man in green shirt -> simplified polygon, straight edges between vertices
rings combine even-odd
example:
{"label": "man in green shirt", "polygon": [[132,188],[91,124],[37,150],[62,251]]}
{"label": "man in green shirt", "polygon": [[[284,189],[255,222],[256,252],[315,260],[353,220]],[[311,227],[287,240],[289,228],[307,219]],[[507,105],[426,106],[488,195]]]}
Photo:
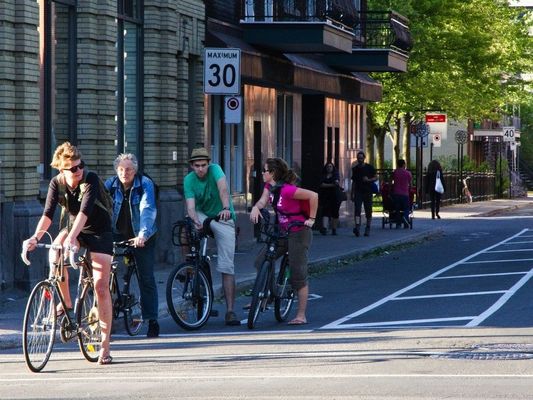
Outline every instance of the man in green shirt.
{"label": "man in green shirt", "polygon": [[188,216],[194,221],[197,229],[201,229],[203,221],[209,217],[219,216],[220,220],[211,222],[210,226],[217,244],[217,269],[222,275],[222,281],[227,310],[225,317],[225,325],[241,325],[234,311],[235,293],[234,261],[235,245],[235,215],[225,175],[219,164],[210,164],[210,155],[206,148],[197,148],[192,151],[189,161],[193,170],[184,178],[184,191]]}

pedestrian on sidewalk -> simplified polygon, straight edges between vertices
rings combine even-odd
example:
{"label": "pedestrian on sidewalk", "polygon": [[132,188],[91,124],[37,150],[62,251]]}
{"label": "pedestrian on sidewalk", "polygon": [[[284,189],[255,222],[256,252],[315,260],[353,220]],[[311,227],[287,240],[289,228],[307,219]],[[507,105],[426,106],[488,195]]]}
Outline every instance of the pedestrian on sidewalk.
{"label": "pedestrian on sidewalk", "polygon": [[[445,186],[443,174],[441,164],[436,160],[432,160],[428,165],[427,171],[425,179],[425,192],[429,194],[430,198],[431,211],[432,219],[441,219],[440,214],[439,216],[441,197],[445,190]],[[437,179],[439,179],[442,185],[442,192],[436,190]]]}
{"label": "pedestrian on sidewalk", "polygon": [[[287,164],[282,158],[268,158],[265,163],[263,169],[263,178],[265,186],[261,197],[253,207],[250,216],[252,223],[258,223],[261,216],[260,211],[271,203],[276,215],[276,220],[281,230],[287,232],[289,224],[299,221],[309,228],[298,226],[292,228],[288,234],[288,239],[281,241],[278,248],[278,257],[288,251],[289,255],[290,280],[292,288],[298,293],[298,307],[296,316],[287,324],[292,325],[301,325],[307,323],[306,311],[309,292],[308,279],[308,254],[312,239],[312,228],[315,221],[318,204],[318,193],[295,186],[296,177],[293,171],[289,169]],[[258,256],[258,260],[264,257],[265,248]],[[307,201],[309,208],[303,205]]]}
{"label": "pedestrian on sidewalk", "polygon": [[319,207],[321,211],[322,219],[322,227],[320,228],[320,232],[323,236],[327,234],[328,226],[331,230],[331,234],[336,235],[339,219],[339,209],[342,201],[341,197],[344,190],[340,185],[340,181],[339,174],[334,164],[329,162],[324,165],[322,179],[319,190]]}
{"label": "pedestrian on sidewalk", "polygon": [[396,218],[396,228],[400,228],[402,222],[404,228],[407,229],[410,227],[409,222],[409,214],[410,210],[409,197],[409,192],[412,180],[412,173],[406,169],[406,161],[400,158],[397,162],[397,168],[393,171],[392,178],[393,182],[392,197],[395,209]]}
{"label": "pedestrian on sidewalk", "polygon": [[[33,236],[25,241],[24,246],[30,251],[34,250],[38,242],[52,224],[54,214],[58,204],[63,208],[59,233],[53,242],[76,253],[81,245],[90,251],[93,270],[93,275],[101,333],[101,346],[98,364],[111,364],[112,360],[110,353],[110,341],[112,318],[112,305],[109,287],[111,264],[113,252],[111,222],[105,190],[97,174],[88,170],[77,147],[66,142],[56,148],[51,165],[58,170],[59,174],[52,178],[50,182],[44,209]],[[58,284],[64,297],[67,310],[57,309],[58,316],[72,309],[72,300],[70,294],[68,268],[64,268],[64,280]],[[57,264],[58,253],[50,251],[50,263]],[[63,220],[63,215],[67,217],[67,221]],[[61,225],[66,222],[66,228]]]}
{"label": "pedestrian on sidewalk", "polygon": [[144,321],[148,321],[147,337],[158,337],[160,329],[158,322],[158,293],[154,273],[155,248],[157,227],[156,223],[157,209],[154,184],[151,179],[138,173],[138,160],[134,154],[128,153],[118,155],[114,162],[114,167],[117,175],[108,179],[105,184],[113,199],[113,205],[112,228],[115,241],[129,240],[135,247],[133,252],[139,275],[142,316]]}
{"label": "pedestrian on sidewalk", "polygon": [[222,282],[227,311],[225,315],[225,325],[238,326],[240,322],[234,310],[235,296],[235,267],[234,263],[235,247],[235,214],[225,174],[218,164],[210,163],[211,158],[207,149],[203,148],[197,148],[192,151],[189,163],[193,170],[184,178],[184,193],[186,201],[187,214],[194,222],[196,229],[202,229],[203,221],[209,217],[220,217],[219,221],[213,220],[210,225],[217,245],[217,269],[222,275]]}
{"label": "pedestrian on sidewalk", "polygon": [[352,232],[358,237],[360,236],[361,216],[361,207],[364,206],[366,221],[364,236],[369,236],[371,224],[372,216],[373,183],[377,181],[376,170],[371,164],[365,163],[366,154],[362,151],[357,152],[357,159],[355,164],[352,168],[352,181],[351,198],[354,203],[354,218],[355,226]]}

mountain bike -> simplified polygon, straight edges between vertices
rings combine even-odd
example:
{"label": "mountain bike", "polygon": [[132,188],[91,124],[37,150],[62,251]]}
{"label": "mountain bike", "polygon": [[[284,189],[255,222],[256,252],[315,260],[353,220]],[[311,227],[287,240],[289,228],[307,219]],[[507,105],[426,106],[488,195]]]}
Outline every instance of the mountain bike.
{"label": "mountain bike", "polygon": [[[111,267],[110,288],[112,299],[114,320],[118,318],[123,313],[126,331],[130,336],[134,336],[138,334],[142,328],[143,322],[141,302],[141,296],[138,271],[133,251],[134,247],[130,240],[118,242],[113,242],[113,260]],[[119,284],[118,271],[119,262],[116,258],[122,258],[124,262],[126,269],[123,276],[123,284],[121,289]]]}
{"label": "mountain bike", "polygon": [[471,178],[469,177],[468,176],[463,179],[462,180],[463,187],[462,189],[462,193],[463,197],[468,204],[472,203],[473,199],[472,195],[468,187],[467,181]]}
{"label": "mountain bike", "polygon": [[[77,337],[80,350],[84,357],[91,362],[98,361],[101,344],[101,330],[92,273],[92,267],[89,252],[76,257],[73,251],[69,252],[69,261],[65,262],[65,253],[62,245],[38,243],[37,248],[45,248],[58,253],[58,261],[50,263],[49,274],[48,278],[37,283],[30,294],[24,314],[23,329],[23,351],[26,364],[32,372],[40,372],[46,365],[51,355],[54,345],[56,332],[59,324],[61,341],[67,342]],[[64,271],[69,267],[80,270],[74,308],[74,316],[67,308],[59,283],[65,280]],[[31,265],[27,256],[27,248],[23,247],[21,257],[26,265]],[[57,309],[58,301],[64,311],[63,316],[58,318]]]}
{"label": "mountain bike", "polygon": [[287,251],[283,256],[276,276],[276,258],[280,240],[286,240],[291,229],[297,226],[305,226],[303,222],[294,222],[288,225],[287,232],[281,232],[278,225],[270,223],[270,213],[262,208],[261,213],[261,237],[260,241],[266,242],[266,252],[261,266],[258,271],[252,292],[252,299],[248,315],[247,325],[250,330],[255,327],[259,314],[267,310],[269,304],[274,303],[274,311],[275,317],[278,322],[282,322],[286,321],[294,302],[295,294],[290,284],[290,276],[289,259]]}
{"label": "mountain bike", "polygon": [[219,216],[212,218],[208,218],[204,221],[202,230],[197,230],[192,219],[188,217],[181,221],[176,222],[173,227],[172,240],[174,245],[186,248],[186,261],[175,267],[168,277],[166,292],[167,305],[171,316],[178,325],[187,330],[196,330],[206,324],[210,316],[214,299],[209,257],[207,255],[207,247],[208,237],[214,237],[210,227],[211,220],[219,221]]}

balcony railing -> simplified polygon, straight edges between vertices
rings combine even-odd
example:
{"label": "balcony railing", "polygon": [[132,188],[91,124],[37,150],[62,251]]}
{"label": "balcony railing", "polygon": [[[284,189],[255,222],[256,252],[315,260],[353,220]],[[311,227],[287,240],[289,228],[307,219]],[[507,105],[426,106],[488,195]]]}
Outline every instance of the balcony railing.
{"label": "balcony railing", "polygon": [[357,11],[352,1],[348,0],[243,0],[243,13],[242,18],[243,22],[261,22],[272,23],[281,22],[285,23],[290,22],[322,22],[330,24],[347,31],[351,32],[358,19],[357,15]]}
{"label": "balcony railing", "polygon": [[409,28],[409,21],[404,17],[394,12],[376,11],[368,11],[366,12],[361,12],[358,22],[354,27],[354,33],[355,37],[354,44],[354,48],[382,48],[393,49],[403,53],[408,53],[412,47],[412,40]]}

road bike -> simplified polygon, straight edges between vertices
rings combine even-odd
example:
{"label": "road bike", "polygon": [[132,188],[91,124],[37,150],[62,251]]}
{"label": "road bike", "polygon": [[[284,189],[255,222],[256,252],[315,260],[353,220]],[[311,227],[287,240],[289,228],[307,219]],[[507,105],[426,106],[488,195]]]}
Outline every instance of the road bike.
{"label": "road bike", "polygon": [[[29,296],[24,315],[23,328],[23,351],[26,364],[32,372],[40,372],[46,365],[52,353],[58,326],[61,340],[67,342],[77,337],[80,350],[84,357],[91,362],[98,361],[101,344],[101,331],[91,264],[90,255],[88,251],[77,256],[70,250],[68,262],[65,258],[65,253],[62,245],[38,243],[36,247],[49,249],[49,252],[57,252],[58,262],[50,262],[49,277],[37,283]],[[80,270],[74,306],[74,316],[67,307],[59,283],[65,281],[64,270],[69,267]],[[31,265],[27,256],[27,249],[24,245],[21,256],[26,265]],[[63,312],[62,318],[58,313],[57,305],[61,305]],[[48,259],[55,259],[55,254],[50,254]],[[52,237],[46,232],[50,238],[51,243]]]}
{"label": "road bike", "polygon": [[260,240],[266,244],[266,252],[261,266],[258,271],[252,292],[252,298],[248,316],[247,325],[250,330],[255,327],[259,314],[267,310],[269,304],[274,303],[274,311],[275,317],[278,322],[282,322],[286,321],[291,310],[295,297],[295,293],[290,284],[290,273],[288,253],[283,254],[277,276],[276,273],[276,259],[280,240],[287,240],[288,232],[293,228],[297,226],[305,226],[303,222],[294,222],[288,225],[287,232],[281,232],[278,225],[270,223],[270,213],[266,210],[261,208],[261,236]]}
{"label": "road bike", "polygon": [[468,183],[466,182],[471,178],[469,177],[468,176],[463,179],[462,180],[463,187],[462,189],[462,193],[463,197],[465,200],[465,202],[469,204],[472,203],[473,199],[472,195],[468,187]]}
{"label": "road bike", "polygon": [[196,330],[206,324],[212,312],[212,307],[214,299],[209,255],[207,257],[207,247],[208,237],[214,237],[210,227],[211,220],[219,221],[219,216],[212,218],[207,218],[203,223],[202,230],[197,230],[192,219],[188,217],[181,221],[176,222],[173,227],[172,239],[175,246],[181,246],[185,248],[186,261],[174,268],[168,278],[166,292],[167,305],[171,316],[178,325],[187,330]]}
{"label": "road bike", "polygon": [[[143,322],[141,302],[141,294],[139,282],[139,276],[136,261],[134,255],[134,246],[130,240],[113,242],[113,260],[111,267],[110,288],[112,299],[114,319],[119,319],[121,312],[124,318],[125,328],[130,337],[138,334],[142,328]],[[122,258],[126,269],[122,278],[123,283],[121,289],[119,283],[118,271],[119,263],[118,258]]]}

